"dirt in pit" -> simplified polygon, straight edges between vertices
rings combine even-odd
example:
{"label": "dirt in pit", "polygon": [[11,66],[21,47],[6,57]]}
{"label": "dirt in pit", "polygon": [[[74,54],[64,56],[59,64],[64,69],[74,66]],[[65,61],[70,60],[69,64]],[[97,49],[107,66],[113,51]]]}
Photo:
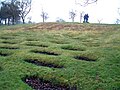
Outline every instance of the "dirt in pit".
{"label": "dirt in pit", "polygon": [[66,86],[65,84],[65,86],[57,85],[54,84],[49,81],[44,80],[35,76],[30,76],[32,77],[26,77],[22,79],[22,80],[30,86],[35,90],[77,90],[77,88],[75,87]]}

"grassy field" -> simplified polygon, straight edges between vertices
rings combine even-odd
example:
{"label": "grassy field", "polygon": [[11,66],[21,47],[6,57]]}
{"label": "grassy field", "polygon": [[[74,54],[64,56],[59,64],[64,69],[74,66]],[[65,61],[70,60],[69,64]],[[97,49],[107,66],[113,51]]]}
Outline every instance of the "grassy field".
{"label": "grassy field", "polygon": [[[116,90],[120,90],[120,25],[111,25],[89,24],[81,24],[75,23],[77,24],[67,23],[62,24],[56,23],[46,23],[44,24],[27,25],[21,26],[23,25],[17,26],[0,26],[0,90],[31,90],[34,88],[26,83],[25,82],[27,77],[33,77],[41,79],[43,81],[51,83],[53,85],[58,85],[62,87],[70,87],[66,89],[58,89],[61,90]],[[44,89],[47,90],[49,89]]]}

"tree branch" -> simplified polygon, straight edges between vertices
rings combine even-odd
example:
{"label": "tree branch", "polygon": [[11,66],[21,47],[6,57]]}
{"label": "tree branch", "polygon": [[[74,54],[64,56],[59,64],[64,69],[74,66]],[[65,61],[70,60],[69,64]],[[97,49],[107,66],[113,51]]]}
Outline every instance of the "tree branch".
{"label": "tree branch", "polygon": [[89,4],[91,4],[97,2],[99,0],[75,0],[75,4],[82,6],[84,6],[84,7],[88,5]]}

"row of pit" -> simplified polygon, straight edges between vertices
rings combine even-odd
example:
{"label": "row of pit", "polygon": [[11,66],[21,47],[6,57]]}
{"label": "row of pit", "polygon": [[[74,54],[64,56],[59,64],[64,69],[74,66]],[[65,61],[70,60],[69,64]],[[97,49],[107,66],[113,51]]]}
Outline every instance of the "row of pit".
{"label": "row of pit", "polygon": [[[4,44],[17,44],[21,42],[19,40],[16,40],[16,37],[11,37],[11,36],[7,37],[5,36],[5,37],[0,37],[0,39],[6,40],[6,41],[2,41],[2,43],[4,43]],[[89,43],[82,41],[83,43],[82,44],[89,47],[92,47],[93,46],[93,47],[99,47],[100,46],[99,43],[91,42]],[[67,41],[62,41],[62,40],[59,41],[59,40],[52,40],[52,41],[50,41],[51,43],[55,43],[55,44],[70,44],[70,42]],[[39,41],[38,39],[35,38],[29,38],[24,41],[28,41],[28,42],[35,42],[35,41]],[[29,46],[49,47],[47,45],[34,45],[34,44],[25,44]],[[8,40],[12,40],[12,41],[8,41]],[[13,41],[15,39],[15,41]],[[22,41],[21,41],[22,42]],[[74,50],[74,49],[73,49]],[[75,50],[76,50],[76,49]]]}
{"label": "row of pit", "polygon": [[[45,51],[36,50],[32,50],[31,52],[39,54],[43,54],[47,55],[58,56],[62,54],[60,53],[57,52],[57,53],[53,51],[47,51],[43,50]],[[95,61],[97,60],[93,58],[92,58],[82,55],[82,56],[77,55],[73,57],[74,59],[86,61],[92,61],[90,62]]]}
{"label": "row of pit", "polygon": [[[23,78],[22,77],[23,82],[24,82],[26,83],[34,89],[37,90],[77,90],[77,87],[73,86],[75,87],[68,86],[70,85],[65,85],[55,84],[49,81],[50,80],[45,80],[36,76],[27,76]],[[40,60],[32,59],[25,59],[24,61],[28,63],[31,63],[38,66],[42,66],[52,68],[60,68],[58,69],[62,68],[61,69],[65,67],[63,65],[55,64],[56,63],[41,62]],[[62,55],[60,54],[55,52],[43,51],[32,50],[31,52],[39,54],[51,55],[56,56]],[[78,60],[91,61],[96,61],[95,59],[91,59],[87,57],[75,56],[74,58]],[[80,51],[84,51],[85,49],[76,48],[68,47],[63,47],[61,48],[67,50]],[[0,47],[2,49],[8,49],[13,50],[11,49],[15,50],[20,48],[18,47]],[[49,47],[46,45],[37,45],[25,44],[28,46],[34,46],[45,47]],[[0,56],[5,56],[3,57],[8,56],[11,54],[7,53],[0,52]],[[6,43],[5,41],[1,43],[10,44],[15,44],[17,43],[7,42]],[[65,44],[67,43],[54,42],[53,43],[61,44]],[[30,41],[32,40],[27,40]]]}
{"label": "row of pit", "polygon": [[[58,56],[62,54],[57,52],[44,50],[43,51],[41,50],[42,51],[38,50],[32,50],[30,51],[34,53],[47,55]],[[97,61],[95,59],[91,59],[87,57],[83,56],[75,56],[74,58],[78,60],[91,61]],[[20,49],[17,47],[0,47],[2,49],[11,49],[9,50],[14,49],[12,50]],[[2,52],[1,50],[0,55],[1,56],[9,56],[10,54],[6,52]]]}
{"label": "row of pit", "polygon": [[[59,84],[56,84],[52,82],[48,81],[50,80],[45,80],[36,76],[29,76],[25,77],[22,79],[23,81],[24,82],[31,87],[36,90],[77,90],[77,86],[73,86],[67,85],[63,84],[65,85],[61,84],[63,85]],[[47,62],[36,59],[25,59],[24,61],[28,63],[34,64],[34,65],[46,67],[58,69],[62,69],[66,67],[63,65],[61,65],[58,63],[59,64]],[[41,54],[53,55],[58,56],[61,54],[55,54],[55,52],[50,52],[44,51],[46,52],[40,51],[35,51],[35,50],[31,52]],[[93,61],[91,62],[97,61],[95,59],[91,59],[87,57],[76,56],[73,58],[86,61]]]}

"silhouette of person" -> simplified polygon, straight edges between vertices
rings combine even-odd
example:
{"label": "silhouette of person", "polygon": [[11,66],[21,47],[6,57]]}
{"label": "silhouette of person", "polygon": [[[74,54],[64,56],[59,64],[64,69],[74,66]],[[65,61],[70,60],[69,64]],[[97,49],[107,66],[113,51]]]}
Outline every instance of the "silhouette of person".
{"label": "silhouette of person", "polygon": [[90,15],[86,14],[86,23],[88,23],[88,20],[89,16]]}
{"label": "silhouette of person", "polygon": [[86,21],[86,14],[84,15],[84,19],[83,23],[87,22]]}
{"label": "silhouette of person", "polygon": [[84,19],[83,23],[88,23],[88,21],[89,15],[87,14],[84,15]]}

